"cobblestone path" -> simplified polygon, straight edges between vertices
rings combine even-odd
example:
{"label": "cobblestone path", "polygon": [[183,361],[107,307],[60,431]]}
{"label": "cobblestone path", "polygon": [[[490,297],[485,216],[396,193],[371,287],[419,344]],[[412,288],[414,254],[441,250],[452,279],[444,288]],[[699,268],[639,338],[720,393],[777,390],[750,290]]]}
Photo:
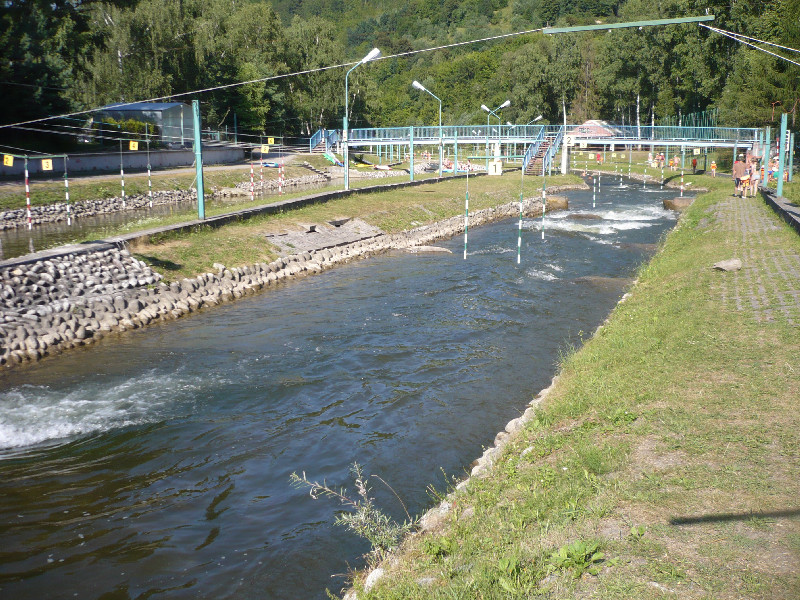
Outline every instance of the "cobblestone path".
{"label": "cobblestone path", "polygon": [[787,247],[784,226],[780,220],[760,198],[744,198],[732,197],[716,205],[712,209],[716,227],[738,238],[741,250],[738,257],[744,265],[740,271],[728,273],[726,277],[720,279],[715,291],[721,298],[724,306],[730,310],[750,310],[758,321],[771,321],[782,319],[795,326],[800,325],[800,251],[795,248]]}

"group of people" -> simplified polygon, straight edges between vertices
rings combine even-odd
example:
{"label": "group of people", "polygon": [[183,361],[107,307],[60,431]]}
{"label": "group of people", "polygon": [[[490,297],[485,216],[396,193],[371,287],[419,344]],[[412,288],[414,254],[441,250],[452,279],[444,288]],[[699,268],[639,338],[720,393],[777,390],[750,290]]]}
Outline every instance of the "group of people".
{"label": "group of people", "polygon": [[756,158],[751,158],[749,162],[744,162],[744,155],[740,154],[737,158],[733,165],[732,172],[732,176],[735,188],[733,196],[738,195],[743,198],[748,196],[748,190],[754,198],[763,173],[758,166],[758,162]]}

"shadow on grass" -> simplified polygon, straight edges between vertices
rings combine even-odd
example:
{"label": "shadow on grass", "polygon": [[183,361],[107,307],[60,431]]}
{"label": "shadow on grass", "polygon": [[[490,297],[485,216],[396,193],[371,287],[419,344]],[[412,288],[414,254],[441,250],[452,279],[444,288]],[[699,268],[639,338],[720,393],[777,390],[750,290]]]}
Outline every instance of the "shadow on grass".
{"label": "shadow on grass", "polygon": [[183,265],[167,260],[163,260],[152,256],[142,255],[137,255],[150,266],[168,271],[178,271],[183,268]]}
{"label": "shadow on grass", "polygon": [[755,518],[783,518],[796,516],[800,516],[800,509],[788,509],[788,510],[765,512],[723,513],[715,513],[693,517],[675,517],[669,520],[671,525],[678,526],[717,522],[745,521]]}

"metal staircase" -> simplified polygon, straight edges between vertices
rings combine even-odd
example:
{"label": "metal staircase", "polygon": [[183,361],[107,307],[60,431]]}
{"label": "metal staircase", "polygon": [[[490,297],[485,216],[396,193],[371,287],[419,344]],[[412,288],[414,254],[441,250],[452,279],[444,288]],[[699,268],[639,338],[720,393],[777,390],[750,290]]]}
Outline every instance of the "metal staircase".
{"label": "metal staircase", "polygon": [[553,160],[558,151],[564,136],[564,128],[562,127],[555,131],[548,131],[542,130],[541,134],[529,147],[523,160],[523,167],[527,175],[540,175],[545,171],[550,169]]}

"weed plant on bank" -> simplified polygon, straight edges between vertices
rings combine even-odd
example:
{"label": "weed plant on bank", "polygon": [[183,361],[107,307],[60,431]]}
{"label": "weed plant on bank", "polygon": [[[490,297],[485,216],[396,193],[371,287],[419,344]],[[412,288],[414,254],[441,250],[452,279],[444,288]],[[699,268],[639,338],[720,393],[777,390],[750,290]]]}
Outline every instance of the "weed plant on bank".
{"label": "weed plant on bank", "polygon": [[[800,287],[799,273],[784,279],[762,267],[778,256],[800,257],[800,239],[773,214],[761,199],[734,200],[729,179],[706,181],[711,191],[698,198],[649,264],[642,267],[631,296],[614,310],[608,322],[579,350],[564,357],[557,382],[532,423],[505,448],[502,458],[487,478],[472,479],[466,490],[454,494],[449,519],[438,531],[408,539],[382,579],[369,592],[359,591],[359,598],[594,598],[613,599],[694,598],[800,598],[800,417],[796,406],[800,393],[800,372],[793,360],[800,350],[797,334],[800,306],[781,311],[782,291]],[[734,274],[711,270],[711,264],[734,256],[743,259],[746,268]]]}

